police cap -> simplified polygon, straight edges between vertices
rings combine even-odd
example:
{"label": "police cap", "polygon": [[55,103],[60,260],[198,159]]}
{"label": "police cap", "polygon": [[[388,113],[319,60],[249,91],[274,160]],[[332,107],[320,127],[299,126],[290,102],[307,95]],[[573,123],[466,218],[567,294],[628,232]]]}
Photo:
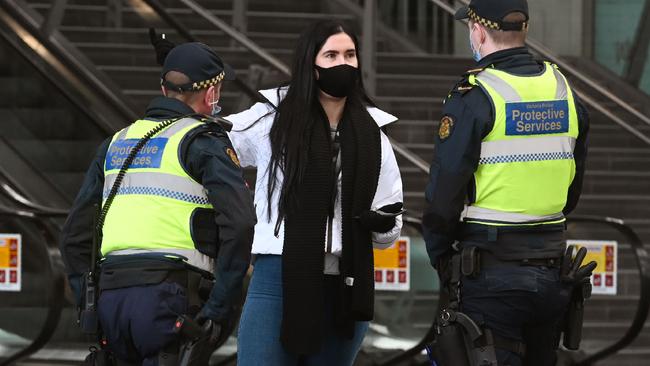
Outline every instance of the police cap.
{"label": "police cap", "polygon": [[[527,0],[471,0],[470,5],[461,7],[456,13],[454,17],[458,20],[468,18],[486,27],[497,30],[506,31],[520,31],[527,28],[529,17]],[[509,14],[514,12],[521,12],[526,16],[526,20],[522,22],[504,22],[503,19]]]}
{"label": "police cap", "polygon": [[[235,77],[235,71],[227,64],[209,47],[203,43],[195,42],[179,44],[171,50],[165,59],[163,66],[161,77],[161,83],[168,89],[181,92],[186,91],[197,91],[215,85],[224,80],[233,80]],[[171,71],[176,71],[186,75],[190,80],[187,84],[178,85],[164,79],[166,74]]]}

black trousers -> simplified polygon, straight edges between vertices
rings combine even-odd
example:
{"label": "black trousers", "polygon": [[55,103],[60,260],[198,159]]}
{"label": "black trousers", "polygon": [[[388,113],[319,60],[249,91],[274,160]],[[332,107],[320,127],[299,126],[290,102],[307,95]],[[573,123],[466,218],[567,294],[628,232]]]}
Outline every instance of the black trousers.
{"label": "black trousers", "polygon": [[482,269],[479,275],[473,278],[463,277],[461,281],[461,311],[465,313],[479,325],[491,329],[493,333],[504,338],[525,343],[527,348],[525,358],[511,351],[495,348],[499,365],[520,366],[554,366],[556,361],[555,351],[558,344],[558,331],[569,303],[571,287],[561,283],[559,279],[559,268],[531,266],[511,266],[497,267]]}

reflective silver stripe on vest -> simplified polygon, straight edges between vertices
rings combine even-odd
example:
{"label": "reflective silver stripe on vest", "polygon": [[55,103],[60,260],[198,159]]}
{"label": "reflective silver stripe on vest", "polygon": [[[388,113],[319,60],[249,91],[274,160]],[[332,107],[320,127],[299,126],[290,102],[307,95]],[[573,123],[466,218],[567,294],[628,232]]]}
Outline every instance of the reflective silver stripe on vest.
{"label": "reflective silver stripe on vest", "polygon": [[479,164],[491,164],[534,161],[557,160],[564,160],[573,159],[573,153],[576,140],[572,137],[566,136],[545,136],[533,138],[504,140],[487,141],[481,142],[481,151]]}
{"label": "reflective silver stripe on vest", "polygon": [[483,71],[477,75],[477,79],[481,82],[489,86],[494,89],[497,93],[503,97],[506,102],[518,102],[522,99],[516,90],[510,85],[505,81],[496,75],[492,73],[487,71]]}
{"label": "reflective silver stripe on vest", "polygon": [[[142,172],[127,173],[123,179],[117,194],[122,195],[132,194],[160,196],[197,204],[210,204],[204,187],[188,178],[180,177],[175,175],[164,173]],[[117,174],[110,174],[106,176],[103,189],[103,198],[106,199],[115,181]]]}
{"label": "reflective silver stripe on vest", "polygon": [[563,212],[549,215],[539,216],[516,213],[507,212],[473,206],[465,206],[460,218],[461,221],[470,221],[474,220],[479,221],[485,221],[499,223],[511,223],[516,224],[529,223],[541,223],[560,220],[564,218]]}
{"label": "reflective silver stripe on vest", "polygon": [[162,131],[162,132],[155,136],[156,137],[169,138],[181,130],[187,127],[201,121],[191,118],[184,118],[175,122]]}
{"label": "reflective silver stripe on vest", "polygon": [[131,126],[128,126],[120,131],[115,140],[116,141],[120,140],[124,140],[127,134],[130,127]]}
{"label": "reflective silver stripe on vest", "polygon": [[212,273],[214,268],[214,260],[206,255],[196,250],[192,249],[162,248],[156,249],[128,249],[112,251],[106,254],[109,255],[126,255],[158,253],[161,254],[168,254],[174,256],[181,256],[185,258],[185,262],[193,266]]}
{"label": "reflective silver stripe on vest", "polygon": [[[496,75],[488,71],[483,71],[476,76],[479,81],[486,84],[494,89],[497,93],[503,97],[506,102],[520,102],[522,99],[515,89],[505,81]],[[545,65],[545,72],[550,67],[554,74],[556,81],[556,91],[555,100],[565,100],[568,96],[567,86],[563,75],[554,67],[550,65]]]}
{"label": "reflective silver stripe on vest", "polygon": [[556,93],[555,99],[558,100],[563,100],[568,98],[567,86],[564,78],[561,74],[555,67],[551,66],[550,66],[552,69],[557,82]]}

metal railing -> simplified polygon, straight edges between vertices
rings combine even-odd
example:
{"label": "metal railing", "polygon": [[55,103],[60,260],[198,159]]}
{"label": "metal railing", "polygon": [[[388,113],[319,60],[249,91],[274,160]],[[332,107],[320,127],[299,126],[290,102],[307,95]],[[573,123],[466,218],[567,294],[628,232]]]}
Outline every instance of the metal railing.
{"label": "metal railing", "polygon": [[[271,55],[240,32],[227,24],[210,13],[210,11],[202,7],[192,0],[179,0],[216,27],[220,29],[237,41],[241,43],[248,49],[255,54],[266,61],[277,70],[290,77],[290,68],[280,60]],[[159,4],[157,0],[143,0],[157,13],[160,18],[164,20],[171,26],[184,38],[189,41],[198,41],[190,32],[189,29],[179,22],[163,7]],[[428,174],[429,168],[428,163],[399,143],[392,139],[391,142],[396,152]],[[250,88],[249,86],[240,81],[238,83],[247,94],[255,100],[261,102],[267,101],[259,92]],[[374,25],[366,25],[364,29],[368,29],[375,33]],[[368,1],[374,4],[374,1]]]}
{"label": "metal railing", "polygon": [[[186,6],[202,18],[225,33],[229,37],[266,62],[275,69],[279,71],[286,76],[291,76],[290,68],[277,58],[258,45],[244,34],[212,14],[210,10],[203,7],[192,0],[177,0]],[[177,30],[181,36],[190,41],[196,41],[196,38],[170,14],[165,9],[157,0],[143,0],[163,19]]]}
{"label": "metal railing", "polygon": [[[567,224],[578,223],[594,223],[613,228],[623,235],[632,248],[640,278],[640,289],[636,312],[629,328],[622,338],[605,348],[588,356],[574,364],[574,366],[589,366],[612,355],[631,344],[642,331],[650,309],[650,256],[644,247],[642,242],[634,230],[625,224],[622,220],[608,217],[582,216],[575,215],[567,218]],[[377,366],[394,366],[413,358],[418,355],[435,339],[435,317],[431,326],[421,341],[411,348],[384,361],[377,364]],[[421,219],[404,217],[404,223],[410,224],[421,231]]]}
{"label": "metal railing", "polygon": [[[190,0],[179,0],[216,27],[220,29],[229,36],[233,37],[235,41],[240,43],[256,55],[286,76],[290,76],[290,69],[283,62],[267,52],[243,34],[216,17],[210,13],[211,12]],[[142,0],[163,20],[178,32],[181,37],[190,42],[195,42],[199,40],[191,34],[190,30],[175,18],[156,0]],[[258,91],[252,88],[238,77],[233,81],[235,86],[252,99],[261,102],[265,102],[266,98],[261,95]]]}
{"label": "metal railing", "polygon": [[[62,263],[59,258],[52,253],[49,248],[56,247],[56,234],[46,222],[47,218],[42,216],[42,212],[25,210],[12,208],[0,205],[0,219],[4,220],[11,219],[27,220],[35,225],[43,236],[44,241],[38,243],[44,244],[31,249],[29,255],[35,257],[39,256],[47,258],[47,262],[44,266],[47,272],[45,278],[50,279],[50,285],[48,286],[47,301],[48,306],[46,317],[36,337],[25,347],[6,359],[0,361],[0,366],[8,366],[26,358],[33,354],[45,346],[49,341],[56,330],[60,319],[61,313],[65,305],[65,277]],[[45,216],[50,216],[54,213],[55,209],[51,209]],[[33,251],[36,248],[38,252]]]}
{"label": "metal railing", "polygon": [[69,211],[67,210],[49,207],[35,203],[20,193],[15,189],[5,182],[0,181],[0,190],[4,195],[10,199],[16,204],[25,208],[17,210],[28,215],[44,217],[66,217]]}
{"label": "metal railing", "polygon": [[609,346],[579,361],[575,366],[588,366],[614,354],[631,344],[637,337],[643,329],[650,310],[650,257],[641,240],[633,229],[625,224],[623,220],[611,218],[602,218],[591,216],[575,216],[568,218],[568,222],[585,223],[595,223],[605,225],[613,228],[620,232],[627,240],[631,246],[633,251],[640,278],[640,288],[639,299],[634,317],[630,326],[623,337]]}
{"label": "metal railing", "polygon": [[284,64],[284,63],[255,43],[246,36],[215,16],[208,10],[198,4],[193,0],[178,0],[187,6],[213,25],[222,30],[227,35],[241,44],[256,55],[263,59],[273,67],[287,76],[291,75],[290,68]]}

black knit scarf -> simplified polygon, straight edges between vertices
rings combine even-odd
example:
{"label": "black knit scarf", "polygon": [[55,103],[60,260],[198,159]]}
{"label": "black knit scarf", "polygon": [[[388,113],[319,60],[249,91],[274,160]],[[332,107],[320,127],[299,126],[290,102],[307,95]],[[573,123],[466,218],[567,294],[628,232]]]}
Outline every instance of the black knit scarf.
{"label": "black knit scarf", "polygon": [[[332,192],[332,146],[328,123],[325,119],[311,131],[308,155],[309,162],[298,190],[299,209],[285,217],[285,235],[283,253],[283,312],[281,340],[286,350],[296,354],[307,354],[319,352],[324,328],[324,251],[326,226]],[[362,104],[348,98],[339,130],[341,151],[342,187],[342,224],[343,246],[340,264],[341,277],[335,317],[339,329],[347,336],[352,336],[354,320],[371,320],[373,315],[374,293],[374,270],[371,233],[360,225],[355,216],[370,209],[377,187],[381,163],[381,141],[379,128]]]}

